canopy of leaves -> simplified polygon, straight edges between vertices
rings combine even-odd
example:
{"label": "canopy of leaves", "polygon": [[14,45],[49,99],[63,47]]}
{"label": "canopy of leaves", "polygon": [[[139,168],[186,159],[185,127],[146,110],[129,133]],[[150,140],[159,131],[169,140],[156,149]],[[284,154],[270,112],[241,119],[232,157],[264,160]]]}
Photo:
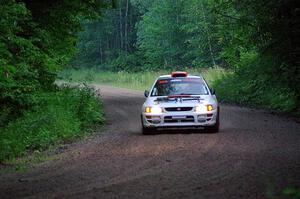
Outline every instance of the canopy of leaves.
{"label": "canopy of leaves", "polygon": [[82,18],[87,18],[91,19],[99,16],[99,9],[106,5],[100,1],[90,0],[53,0],[49,1],[43,0],[1,0],[0,11],[0,109],[0,126],[7,124],[7,122],[18,116],[24,110],[30,108],[36,103],[35,94],[43,90],[49,90],[53,89],[53,83],[55,79],[55,74],[69,59],[75,51],[75,45],[77,33],[81,28],[80,22]]}

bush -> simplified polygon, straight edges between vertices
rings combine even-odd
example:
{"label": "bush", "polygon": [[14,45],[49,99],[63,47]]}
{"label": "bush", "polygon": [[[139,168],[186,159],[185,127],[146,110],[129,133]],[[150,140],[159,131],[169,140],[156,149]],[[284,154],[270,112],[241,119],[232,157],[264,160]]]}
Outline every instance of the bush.
{"label": "bush", "polygon": [[0,161],[20,156],[30,151],[47,149],[50,145],[67,142],[73,139],[84,135],[86,131],[83,130],[94,123],[103,123],[104,119],[102,109],[102,104],[92,90],[86,87],[80,88],[75,88],[63,87],[58,90],[50,92],[36,94],[35,97],[39,104],[32,110],[25,112],[23,116],[11,122],[5,127],[1,127],[0,142]]}
{"label": "bush", "polygon": [[241,104],[252,105],[256,105],[273,109],[279,110],[283,112],[296,112],[300,113],[299,106],[297,103],[297,94],[283,82],[283,80],[275,75],[276,73],[274,65],[276,63],[271,57],[267,58],[262,58],[255,56],[249,56],[248,59],[245,59],[236,70],[234,73],[229,73],[220,77],[213,82],[213,84],[216,89],[218,96],[224,101],[231,102],[235,102]]}
{"label": "bush", "polygon": [[105,68],[105,69],[116,72],[121,71],[127,71],[134,72],[143,71],[143,70],[142,66],[144,65],[143,60],[143,56],[142,54],[138,52],[131,54],[125,52],[121,52],[117,58],[108,63],[108,68]]}

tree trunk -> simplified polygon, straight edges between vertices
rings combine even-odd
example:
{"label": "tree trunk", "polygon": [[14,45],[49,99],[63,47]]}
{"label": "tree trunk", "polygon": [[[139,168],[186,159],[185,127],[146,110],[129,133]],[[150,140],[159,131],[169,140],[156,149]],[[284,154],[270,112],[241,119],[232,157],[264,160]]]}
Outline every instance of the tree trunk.
{"label": "tree trunk", "polygon": [[125,20],[125,29],[124,27],[125,31],[125,49],[128,53],[128,16],[129,4],[129,0],[126,0],[126,5]]}
{"label": "tree trunk", "polygon": [[103,64],[103,50],[102,45],[102,41],[101,39],[99,43],[100,53],[100,63]]}
{"label": "tree trunk", "polygon": [[121,0],[118,2],[120,2],[119,5],[119,24],[120,28],[119,26],[120,30],[119,29],[120,36],[120,49],[123,49],[123,31],[122,16],[122,4]]}
{"label": "tree trunk", "polygon": [[204,9],[204,6],[202,0],[200,4],[201,5],[201,9],[203,17],[205,24],[205,31],[207,35],[208,44],[209,48],[210,55],[213,66],[216,66],[216,63],[214,58],[213,49],[212,51],[211,36],[209,30],[207,23],[208,25],[208,23]]}

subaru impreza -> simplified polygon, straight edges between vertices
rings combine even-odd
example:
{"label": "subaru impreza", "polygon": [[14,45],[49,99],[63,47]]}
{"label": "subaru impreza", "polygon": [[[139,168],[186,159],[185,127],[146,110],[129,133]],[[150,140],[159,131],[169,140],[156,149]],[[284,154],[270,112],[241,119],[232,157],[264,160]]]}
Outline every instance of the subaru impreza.
{"label": "subaru impreza", "polygon": [[210,88],[204,78],[200,75],[190,75],[186,72],[176,71],[168,75],[161,76],[156,79],[150,91],[145,91],[144,94],[146,99],[142,107],[141,121],[142,123],[142,130],[143,134],[152,134],[164,129],[195,129],[203,131],[204,129],[210,132],[219,132],[219,107],[215,92],[212,88]]}

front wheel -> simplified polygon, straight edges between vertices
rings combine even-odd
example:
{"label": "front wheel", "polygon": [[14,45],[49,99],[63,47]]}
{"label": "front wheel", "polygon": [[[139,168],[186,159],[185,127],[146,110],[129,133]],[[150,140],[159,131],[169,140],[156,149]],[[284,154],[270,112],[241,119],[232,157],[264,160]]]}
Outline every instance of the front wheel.
{"label": "front wheel", "polygon": [[144,135],[150,135],[155,133],[155,128],[151,127],[144,127],[143,123],[143,119],[141,114],[141,119],[142,133]]}
{"label": "front wheel", "polygon": [[218,110],[218,115],[217,113],[216,123],[212,126],[210,126],[206,127],[206,130],[210,133],[218,133],[219,131],[220,122],[219,119],[219,108]]}
{"label": "front wheel", "polygon": [[145,135],[151,135],[155,134],[155,128],[148,127],[148,128],[143,126],[142,129],[142,134]]}
{"label": "front wheel", "polygon": [[206,131],[210,133],[218,133],[219,131],[219,125],[217,122],[216,124],[212,126],[206,127]]}

